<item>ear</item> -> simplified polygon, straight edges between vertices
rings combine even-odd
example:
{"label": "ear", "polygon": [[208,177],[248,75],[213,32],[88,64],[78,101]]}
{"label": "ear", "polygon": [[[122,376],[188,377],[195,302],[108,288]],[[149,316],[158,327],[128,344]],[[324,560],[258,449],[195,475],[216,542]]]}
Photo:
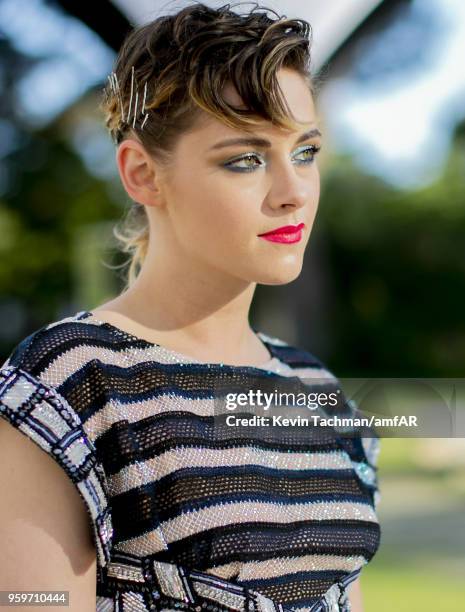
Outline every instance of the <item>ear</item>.
{"label": "ear", "polygon": [[140,141],[132,138],[127,138],[120,143],[116,152],[116,162],[123,185],[130,198],[135,201],[144,205],[153,206],[159,203],[160,190],[157,183],[156,166],[154,161]]}

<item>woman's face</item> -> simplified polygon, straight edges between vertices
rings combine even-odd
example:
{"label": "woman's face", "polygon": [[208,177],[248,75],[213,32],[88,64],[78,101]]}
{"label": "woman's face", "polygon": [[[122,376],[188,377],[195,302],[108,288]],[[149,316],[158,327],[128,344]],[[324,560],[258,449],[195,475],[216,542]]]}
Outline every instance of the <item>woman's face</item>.
{"label": "woman's face", "polygon": [[[181,138],[174,153],[174,159],[166,173],[162,172],[158,186],[162,195],[163,207],[152,206],[148,213],[153,215],[151,226],[156,241],[162,244],[164,256],[169,257],[171,249],[181,250],[181,256],[227,274],[246,281],[272,285],[290,282],[300,275],[304,255],[317,210],[320,192],[319,172],[313,147],[321,145],[321,135],[317,131],[298,142],[303,134],[317,129],[313,98],[303,78],[297,72],[287,69],[280,69],[278,80],[289,105],[298,120],[305,122],[299,132],[287,132],[265,121],[254,132],[254,137],[270,141],[270,147],[262,143],[225,145],[226,140],[252,137],[246,133],[228,127],[206,114],[203,123]],[[296,225],[305,223],[300,240],[292,243],[269,241],[259,235],[287,225]],[[233,87],[229,86],[225,91],[228,101],[237,106],[242,106],[242,101]]]}

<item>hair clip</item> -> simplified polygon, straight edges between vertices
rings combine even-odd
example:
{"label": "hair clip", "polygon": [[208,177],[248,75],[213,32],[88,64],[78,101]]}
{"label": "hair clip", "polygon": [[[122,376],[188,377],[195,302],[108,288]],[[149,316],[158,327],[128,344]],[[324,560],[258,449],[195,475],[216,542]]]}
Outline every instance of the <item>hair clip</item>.
{"label": "hair clip", "polygon": [[121,93],[117,76],[115,72],[112,72],[110,76],[108,76],[109,81],[112,89],[114,93],[118,96],[120,104],[121,110],[121,116],[123,117],[124,113],[124,109],[123,104]]}
{"label": "hair clip", "polygon": [[[129,106],[127,118],[126,119],[126,123],[128,123],[130,119],[132,105],[132,101],[134,93],[134,77],[135,75],[134,70],[134,66],[132,66],[131,73],[131,89]],[[139,98],[139,94],[138,87],[136,87],[135,97],[134,112],[132,126],[134,128],[138,114],[137,111]],[[147,81],[144,88],[144,95],[142,109],[142,114],[144,114],[145,109],[145,105],[147,90]],[[148,113],[145,113],[144,119],[140,129],[142,130],[148,118]]]}
{"label": "hair clip", "polygon": [[133,92],[134,84],[134,66],[132,66],[131,85],[130,101],[129,104],[128,113],[126,119],[126,123],[128,123],[131,109],[132,103]]}
{"label": "hair clip", "polygon": [[147,120],[149,115],[147,114],[149,113],[146,114],[141,126],[141,129],[142,131]]}
{"label": "hair clip", "polygon": [[[112,91],[118,96],[120,103],[122,121],[129,125],[134,94],[135,71],[134,66],[132,66],[131,73],[131,82],[130,99],[126,119],[124,119],[124,107],[119,83],[115,72],[113,71],[108,77]],[[145,112],[145,107],[147,91],[147,80],[144,89],[144,94],[141,114],[145,116],[140,129],[143,129],[148,118],[149,114]],[[135,101],[133,114],[132,127],[135,128],[136,120],[138,115],[137,111],[139,100],[139,93],[136,87],[135,96]]]}
{"label": "hair clip", "polygon": [[[142,112],[144,115],[146,98],[147,90],[147,80],[145,83],[144,91],[144,95],[142,108]],[[141,130],[142,130],[148,118],[148,113],[145,113],[145,116],[143,122],[141,126]]]}
{"label": "hair clip", "polygon": [[134,129],[135,126],[136,119],[137,113],[138,99],[139,95],[137,90],[136,93],[136,95],[134,112],[133,125],[132,123]]}

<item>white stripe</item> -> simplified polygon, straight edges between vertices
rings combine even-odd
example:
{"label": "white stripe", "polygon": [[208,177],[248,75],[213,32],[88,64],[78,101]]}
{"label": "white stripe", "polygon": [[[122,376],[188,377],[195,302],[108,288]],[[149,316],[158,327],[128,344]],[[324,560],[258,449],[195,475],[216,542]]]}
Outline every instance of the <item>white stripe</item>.
{"label": "white stripe", "polygon": [[[144,348],[129,347],[124,350],[116,350],[110,347],[107,348],[84,343],[91,342],[90,338],[81,344],[58,355],[49,365],[41,377],[48,382],[59,385],[71,375],[80,369],[92,360],[100,360],[105,364],[118,366],[125,368],[149,361],[154,361],[164,364],[176,364],[181,363],[197,365],[207,365],[202,362],[197,362],[192,359],[184,359],[178,358],[176,353],[171,352],[167,349],[157,346],[151,346]],[[299,368],[300,376],[309,378],[324,379],[328,378],[324,370],[312,368]],[[297,370],[286,369],[285,375],[296,376]],[[286,366],[283,362],[276,358],[274,360]],[[256,369],[268,369],[265,367],[256,367]],[[271,359],[267,364],[271,363]]]}
{"label": "white stripe", "polygon": [[[252,502],[242,501],[233,503],[216,504],[203,509],[185,513],[168,521],[161,522],[158,529],[162,531],[164,539],[168,544],[206,530],[253,521],[288,525],[291,522],[309,520],[357,520],[378,523],[377,517],[369,504],[349,502],[317,502],[287,505],[280,505],[269,502]],[[151,541],[149,533],[144,535],[126,540],[117,545],[118,550],[126,552],[136,551],[140,554],[149,554],[160,551],[159,538]]]}
{"label": "white stripe", "polygon": [[184,397],[171,390],[161,393],[154,384],[153,392],[154,396],[143,400],[123,402],[113,398],[83,423],[87,434],[93,442],[115,423],[123,419],[127,420],[131,423],[136,423],[141,420],[152,416],[170,412],[181,411],[199,416],[217,416],[220,407],[219,398],[205,399],[207,398]]}
{"label": "white stripe", "polygon": [[322,469],[352,469],[352,463],[348,454],[343,449],[326,452],[304,452],[288,453],[284,451],[276,451],[247,446],[230,448],[212,449],[203,447],[180,447],[166,451],[160,455],[145,461],[138,461],[131,465],[123,467],[119,472],[113,475],[107,475],[107,480],[111,494],[119,494],[148,483],[157,481],[167,475],[184,468],[230,467],[251,465],[279,469],[286,469],[298,471],[307,469],[311,470]]}
{"label": "white stripe", "polygon": [[308,502],[297,504],[282,505],[271,502],[249,502],[244,500],[239,502],[214,504],[209,507],[183,514],[160,524],[165,540],[169,543],[179,540],[190,535],[214,528],[239,523],[254,521],[288,524],[295,521],[314,520],[345,520],[350,519],[377,522],[377,518],[371,506],[365,503],[345,502],[336,501],[330,502]]}
{"label": "white stripe", "polygon": [[348,556],[325,554],[311,554],[309,555],[287,557],[279,557],[262,561],[239,562],[234,562],[214,567],[215,575],[228,579],[239,572],[238,579],[242,581],[247,580],[274,578],[302,571],[323,571],[329,569],[337,571],[353,571],[355,567],[362,567],[366,562],[365,556]]}

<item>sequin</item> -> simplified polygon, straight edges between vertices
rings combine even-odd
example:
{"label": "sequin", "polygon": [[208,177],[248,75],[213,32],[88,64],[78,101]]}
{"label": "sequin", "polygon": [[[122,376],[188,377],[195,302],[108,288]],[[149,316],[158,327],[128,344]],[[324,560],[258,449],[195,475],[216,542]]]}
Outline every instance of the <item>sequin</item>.
{"label": "sequin", "polygon": [[144,598],[141,594],[132,592],[123,592],[122,597],[123,605],[122,612],[146,612],[147,608],[144,602]]}
{"label": "sequin", "polygon": [[97,558],[96,610],[103,612],[187,611],[192,612],[348,612],[350,608],[346,587],[375,554],[381,537],[376,508],[380,498],[376,465],[379,452],[378,438],[362,438],[362,444],[343,442],[336,430],[308,431],[304,436],[285,431],[276,436],[262,428],[231,431],[218,421],[217,383],[231,382],[245,389],[256,383],[297,381],[303,389],[331,389],[339,382],[312,354],[259,331],[259,336],[270,352],[270,360],[261,367],[235,366],[197,361],[131,335],[83,311],[44,327],[13,352],[0,370],[0,415],[46,451],[65,471],[83,499],[91,523]]}
{"label": "sequin", "polygon": [[96,601],[96,612],[114,612],[114,598],[110,597],[97,596]]}
{"label": "sequin", "polygon": [[364,462],[355,462],[354,460],[353,464],[356,472],[362,481],[370,485],[374,486],[376,482],[376,474],[370,466]]}
{"label": "sequin", "polygon": [[134,568],[129,565],[121,563],[112,563],[112,562],[108,564],[107,575],[110,577],[139,582],[143,582],[146,581],[140,568]]}

